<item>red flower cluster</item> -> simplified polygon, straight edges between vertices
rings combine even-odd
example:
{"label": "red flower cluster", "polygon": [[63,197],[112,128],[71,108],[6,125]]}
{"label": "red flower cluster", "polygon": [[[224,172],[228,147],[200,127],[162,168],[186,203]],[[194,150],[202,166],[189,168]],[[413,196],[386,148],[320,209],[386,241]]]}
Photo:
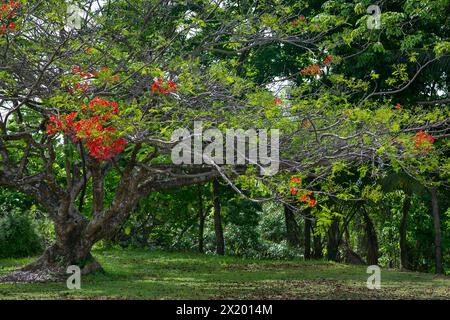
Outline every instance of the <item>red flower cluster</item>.
{"label": "red flower cluster", "polygon": [[47,132],[49,135],[53,135],[61,131],[65,133],[65,134],[69,134],[71,132],[71,128],[73,125],[76,114],[77,113],[73,112],[61,118],[57,116],[53,115],[51,115],[49,120],[50,122],[51,123],[47,125]]}
{"label": "red flower cluster", "polygon": [[90,155],[94,158],[100,161],[108,160],[116,155],[121,153],[123,151],[126,144],[126,141],[120,138],[113,140],[110,142],[105,144],[105,138],[94,138],[96,139],[91,139],[86,142],[86,145],[89,150]]}
{"label": "red flower cluster", "polygon": [[415,149],[418,150],[430,151],[433,147],[429,144],[433,144],[435,141],[434,137],[425,133],[421,130],[414,136]]}
{"label": "red flower cluster", "polygon": [[277,97],[274,101],[275,105],[281,105],[282,104],[282,100],[278,98]]}
{"label": "red flower cluster", "polygon": [[290,180],[292,186],[290,190],[291,195],[295,196],[298,192],[297,187],[296,189],[295,185],[301,184],[301,178],[293,176]]}
{"label": "red flower cluster", "polygon": [[88,106],[83,105],[79,113],[73,112],[64,116],[59,116],[51,115],[50,122],[47,127],[47,133],[51,135],[62,133],[70,137],[74,143],[78,141],[84,142],[89,151],[90,156],[100,161],[105,161],[115,156],[123,151],[126,144],[125,140],[119,138],[116,129],[108,125],[108,122],[118,116],[119,112],[118,106],[116,102],[112,102],[96,97],[90,102]]}
{"label": "red flower cluster", "polygon": [[[318,75],[322,73],[322,71],[319,64],[312,64],[301,70],[300,73],[304,76],[311,76]],[[320,63],[324,66],[327,66],[331,64],[333,60],[333,56],[332,55],[328,55],[328,56],[324,58],[322,63]]]}
{"label": "red flower cluster", "polygon": [[398,103],[395,105],[395,109],[400,110],[401,109],[401,105],[402,104]]}
{"label": "red flower cluster", "polygon": [[154,94],[157,92],[161,94],[165,94],[169,93],[174,92],[177,90],[177,87],[174,82],[171,81],[165,82],[161,79],[157,79],[152,85],[152,94]]}
{"label": "red flower cluster", "polygon": [[331,64],[333,57],[330,55],[328,55],[323,61],[324,64],[327,65]]}
{"label": "red flower cluster", "polygon": [[292,176],[290,181],[293,183],[297,184],[301,183],[302,179],[298,177],[296,177]]}
{"label": "red flower cluster", "polygon": [[290,22],[294,25],[297,25],[299,22],[299,20],[301,21],[305,21],[305,19],[306,19],[304,15],[300,15],[299,18],[299,19],[295,19]]}
{"label": "red flower cluster", "polygon": [[100,71],[94,70],[92,73],[84,71],[81,67],[77,66],[71,66],[71,73],[79,77],[80,81],[74,85],[76,86],[69,89],[69,93],[73,93],[76,91],[81,91],[82,93],[86,92],[89,88],[89,80],[90,80],[101,75],[106,75],[107,81],[119,81],[119,75],[109,75],[110,70],[106,67],[102,67]]}
{"label": "red flower cluster", "polygon": [[315,206],[317,203],[315,199],[311,198],[312,192],[306,192],[306,193],[302,195],[299,199],[300,202],[305,203],[310,207]]}
{"label": "red flower cluster", "polygon": [[13,1],[15,0],[10,0],[9,3],[5,3],[1,5],[0,12],[0,36],[4,34],[8,30],[14,30],[16,27],[15,22],[13,21],[17,13],[17,11],[20,7],[20,3]]}
{"label": "red flower cluster", "polygon": [[305,76],[306,75],[312,76],[314,75],[318,75],[322,73],[322,70],[321,70],[319,65],[317,64],[312,64],[301,70],[300,73]]}
{"label": "red flower cluster", "polygon": [[[305,203],[310,207],[314,206],[317,204],[316,200],[311,197],[312,193],[313,192],[307,191],[309,192],[304,192],[298,199],[301,203]],[[300,177],[292,176],[290,180],[290,186],[291,184],[290,193],[293,197],[297,195],[299,191],[296,187],[302,183],[302,179]]]}

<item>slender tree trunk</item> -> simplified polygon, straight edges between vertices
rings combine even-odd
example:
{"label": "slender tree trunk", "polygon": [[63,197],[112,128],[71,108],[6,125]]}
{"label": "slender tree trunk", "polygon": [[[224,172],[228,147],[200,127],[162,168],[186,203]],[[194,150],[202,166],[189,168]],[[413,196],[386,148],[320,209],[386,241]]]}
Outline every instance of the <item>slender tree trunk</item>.
{"label": "slender tree trunk", "polygon": [[286,238],[288,245],[292,247],[299,248],[300,246],[299,228],[297,222],[296,222],[294,213],[291,207],[289,207],[286,203],[284,206],[284,211],[286,230]]}
{"label": "slender tree trunk", "polygon": [[314,250],[313,255],[314,259],[322,259],[323,257],[322,249],[322,244],[321,237],[318,235],[313,235]]}
{"label": "slender tree trunk", "polygon": [[220,186],[219,182],[216,178],[213,182],[213,192],[214,214],[214,223],[215,227],[216,245],[216,252],[220,255],[224,255],[225,248],[222,223],[221,218],[220,194]]}
{"label": "slender tree trunk", "polygon": [[327,256],[327,259],[330,260],[335,261],[339,261],[339,221],[335,220],[328,231]]}
{"label": "slender tree trunk", "polygon": [[199,224],[198,245],[198,249],[200,253],[204,253],[204,227],[206,215],[204,214],[203,195],[201,191],[201,186],[198,186],[198,191],[199,211]]}
{"label": "slender tree trunk", "polygon": [[310,260],[311,258],[311,222],[309,214],[309,209],[305,214],[304,225],[305,245],[305,249],[304,256],[306,260]]}
{"label": "slender tree trunk", "polygon": [[404,199],[402,210],[402,216],[399,229],[400,243],[400,251],[401,265],[401,269],[409,270],[410,269],[410,265],[408,259],[408,251],[406,237],[407,226],[407,222],[409,214],[410,206],[410,198],[407,194]]}
{"label": "slender tree trunk", "polygon": [[313,234],[313,258],[316,259],[322,259],[323,257],[323,253],[322,240],[320,235],[318,234],[316,234],[316,229],[317,227],[315,223],[313,227],[312,226]]}
{"label": "slender tree trunk", "polygon": [[344,254],[344,260],[346,263],[358,265],[364,265],[365,263],[361,257],[354,251],[353,250],[351,246],[350,235],[347,226],[345,226],[344,235],[345,235],[345,239],[343,240]]}
{"label": "slender tree trunk", "polygon": [[436,274],[443,274],[444,272],[442,260],[442,245],[441,236],[440,219],[438,203],[438,198],[437,191],[435,187],[430,190],[431,194],[432,213],[434,226],[434,234],[435,254]]}
{"label": "slender tree trunk", "polygon": [[377,265],[378,263],[378,241],[375,228],[371,219],[365,207],[363,207],[362,210],[364,220],[365,224],[366,235],[368,243],[367,250],[367,263],[370,265]]}

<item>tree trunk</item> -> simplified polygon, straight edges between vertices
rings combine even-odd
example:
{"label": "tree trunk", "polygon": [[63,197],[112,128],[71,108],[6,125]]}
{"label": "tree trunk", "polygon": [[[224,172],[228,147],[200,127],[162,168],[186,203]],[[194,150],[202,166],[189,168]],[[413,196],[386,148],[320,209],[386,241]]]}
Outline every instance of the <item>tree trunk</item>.
{"label": "tree trunk", "polygon": [[442,260],[442,243],[441,238],[440,217],[439,213],[438,200],[437,191],[435,187],[430,189],[431,194],[432,214],[433,217],[434,231],[435,257],[436,271],[437,274],[443,274],[444,272]]}
{"label": "tree trunk", "polygon": [[319,235],[315,235],[313,236],[314,250],[313,255],[314,259],[321,259],[323,258],[322,245],[321,237]]}
{"label": "tree trunk", "polygon": [[213,192],[214,214],[214,224],[215,228],[216,246],[216,252],[220,255],[224,255],[225,249],[223,230],[221,219],[220,195],[220,186],[219,182],[216,178],[213,182]]}
{"label": "tree trunk", "polygon": [[286,230],[286,238],[288,245],[292,247],[299,248],[300,246],[299,228],[297,223],[295,219],[294,213],[292,209],[289,205],[285,204],[284,207],[284,211]]}
{"label": "tree trunk", "polygon": [[[120,172],[121,178],[116,188],[113,200],[109,204],[108,208],[104,208],[104,177],[111,164],[105,164],[102,168],[92,161],[87,163],[86,180],[70,160],[66,159],[66,182],[63,186],[56,183],[56,179],[52,175],[48,176],[48,172],[38,175],[27,182],[4,170],[0,170],[0,185],[14,188],[34,198],[47,212],[55,227],[55,243],[47,249],[39,259],[23,268],[5,276],[0,276],[0,282],[29,282],[58,280],[61,273],[66,277],[67,266],[76,265],[85,274],[101,269],[99,263],[95,261],[90,252],[93,245],[100,240],[112,238],[134,210],[139,200],[144,196],[156,191],[166,190],[172,188],[209,182],[221,175],[216,171],[206,172],[191,178],[176,179],[169,179],[165,176],[160,177],[151,173],[143,175],[143,169],[138,169],[136,165],[136,158],[141,146],[138,142],[134,148],[130,159],[124,168]],[[76,207],[76,201],[85,185],[92,178],[93,199],[92,208],[92,218],[88,219]],[[220,214],[220,206],[216,206],[216,212]],[[222,248],[223,253],[223,235],[221,231]],[[54,156],[52,148],[49,153]]]}
{"label": "tree trunk", "polygon": [[350,243],[350,237],[349,232],[347,226],[344,233],[345,235],[345,240],[343,241],[344,253],[344,261],[347,263],[357,265],[364,265],[365,263],[361,257],[354,251],[352,249]]}
{"label": "tree trunk", "polygon": [[363,205],[362,211],[365,224],[365,228],[368,246],[367,247],[367,263],[370,265],[377,265],[378,263],[378,241],[375,228],[371,219],[365,207]]}
{"label": "tree trunk", "polygon": [[323,250],[321,236],[318,234],[316,234],[316,226],[314,226],[313,229],[313,247],[314,245],[313,254],[313,258],[316,259],[322,259],[323,257]]}
{"label": "tree trunk", "polygon": [[304,225],[305,245],[305,249],[304,256],[305,260],[310,260],[311,258],[311,222],[309,214],[309,210],[307,210],[307,212],[305,214]]}
{"label": "tree trunk", "polygon": [[84,236],[88,227],[88,223],[87,219],[80,215],[78,215],[73,203],[67,202],[63,202],[59,209],[59,216],[55,222],[55,243],[45,250],[43,254],[35,261],[26,266],[21,269],[0,278],[0,282],[29,282],[57,280],[62,276],[67,276],[66,271],[68,266],[75,265],[80,268],[82,274],[87,274],[95,271],[102,270],[101,265],[95,260],[91,254],[91,249],[96,241],[90,241]]}
{"label": "tree trunk", "polygon": [[410,208],[410,198],[407,194],[404,199],[402,210],[402,216],[399,229],[400,243],[400,251],[401,265],[401,269],[408,270],[410,269],[410,267],[408,259],[408,253],[406,237],[407,226],[407,222]]}
{"label": "tree trunk", "polygon": [[198,245],[198,249],[200,253],[204,253],[204,228],[206,215],[204,213],[203,196],[201,190],[201,186],[198,186],[198,191],[199,211],[199,224]]}
{"label": "tree trunk", "polygon": [[334,220],[328,232],[327,254],[327,259],[333,261],[339,261],[339,222],[336,220]]}

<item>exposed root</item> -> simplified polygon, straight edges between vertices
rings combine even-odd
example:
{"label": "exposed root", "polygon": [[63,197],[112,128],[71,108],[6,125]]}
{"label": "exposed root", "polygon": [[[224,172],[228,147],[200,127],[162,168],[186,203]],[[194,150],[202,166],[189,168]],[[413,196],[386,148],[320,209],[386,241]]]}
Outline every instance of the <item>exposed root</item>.
{"label": "exposed root", "polygon": [[[0,276],[0,283],[30,283],[53,282],[65,281],[70,275],[67,271],[67,267],[72,264],[66,263],[61,265],[53,259],[49,259],[49,255],[45,252],[38,260],[18,270],[12,272],[6,275]],[[89,254],[88,260],[87,258],[80,267],[81,274],[84,275],[103,270],[100,264]]]}

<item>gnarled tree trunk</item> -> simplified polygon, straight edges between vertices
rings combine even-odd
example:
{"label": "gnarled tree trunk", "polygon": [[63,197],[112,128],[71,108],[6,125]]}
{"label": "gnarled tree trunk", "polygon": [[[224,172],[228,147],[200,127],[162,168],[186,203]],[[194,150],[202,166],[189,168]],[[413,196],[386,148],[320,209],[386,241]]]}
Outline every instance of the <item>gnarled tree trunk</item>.
{"label": "gnarled tree trunk", "polygon": [[[66,160],[67,184],[63,186],[56,184],[55,179],[46,173],[34,177],[24,182],[6,170],[0,171],[0,185],[13,187],[31,196],[46,209],[55,227],[55,243],[45,250],[41,257],[27,266],[8,275],[0,277],[0,282],[28,282],[58,280],[60,275],[67,276],[66,271],[68,266],[77,265],[84,275],[102,268],[90,253],[94,244],[101,240],[111,238],[133,211],[140,199],[151,192],[211,181],[220,174],[215,171],[202,169],[191,177],[181,178],[171,178],[171,170],[178,170],[177,166],[171,167],[163,166],[168,175],[155,174],[136,167],[134,161],[140,146],[136,145],[132,157],[121,173],[121,179],[114,193],[114,198],[108,208],[103,208],[103,199],[105,172],[110,168],[107,164],[101,167],[97,164],[91,162],[87,164],[86,180],[75,167],[71,168],[71,163]],[[92,218],[88,219],[76,208],[76,200],[85,186],[85,182],[92,178],[93,192]]]}

